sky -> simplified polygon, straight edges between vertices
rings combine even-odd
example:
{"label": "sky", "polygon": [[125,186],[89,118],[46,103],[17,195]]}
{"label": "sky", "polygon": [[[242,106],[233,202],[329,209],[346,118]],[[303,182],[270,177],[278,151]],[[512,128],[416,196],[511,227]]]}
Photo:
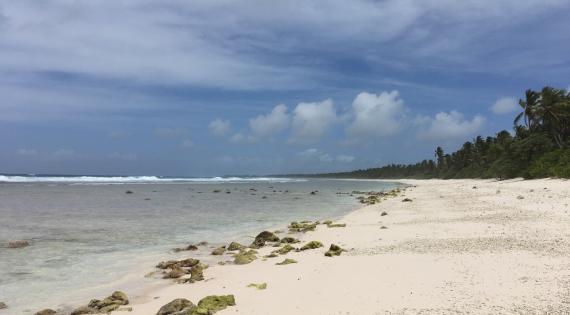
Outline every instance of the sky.
{"label": "sky", "polygon": [[477,135],[487,136],[512,127],[513,118],[519,110],[518,101],[527,89],[540,89],[545,85],[570,89],[570,0],[363,0],[291,1],[195,0],[130,1],[122,0],[0,0],[0,173],[199,176],[328,172],[380,166],[391,163],[407,163],[432,158],[437,145],[451,152]]}

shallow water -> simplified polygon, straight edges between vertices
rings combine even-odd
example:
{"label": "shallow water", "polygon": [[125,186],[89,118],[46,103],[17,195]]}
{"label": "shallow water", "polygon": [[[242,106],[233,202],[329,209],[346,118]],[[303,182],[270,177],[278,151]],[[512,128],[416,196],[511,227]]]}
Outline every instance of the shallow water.
{"label": "shallow water", "polygon": [[[57,182],[21,180],[17,183],[0,183],[0,299],[11,307],[2,314],[29,314],[46,307],[55,308],[69,303],[86,302],[92,297],[104,296],[119,287],[124,288],[129,281],[145,282],[143,275],[172,248],[206,240],[213,244],[233,240],[250,241],[247,237],[263,229],[283,226],[289,221],[335,218],[360,206],[354,198],[344,193],[359,190],[384,190],[393,188],[398,184],[374,181],[332,180],[263,179],[209,179],[202,181],[146,181],[121,183],[120,178],[112,182],[62,180]],[[21,249],[8,249],[3,245],[14,239],[30,240],[31,246]]]}

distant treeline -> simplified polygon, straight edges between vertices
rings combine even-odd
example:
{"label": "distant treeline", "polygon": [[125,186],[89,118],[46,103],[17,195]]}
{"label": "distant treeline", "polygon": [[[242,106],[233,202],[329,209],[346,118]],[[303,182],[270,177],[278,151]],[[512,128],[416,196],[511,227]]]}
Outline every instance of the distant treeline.
{"label": "distant treeline", "polygon": [[546,87],[539,91],[526,90],[524,99],[519,100],[522,112],[514,118],[514,136],[509,132],[505,130],[499,132],[493,137],[477,137],[472,141],[465,142],[459,150],[450,154],[444,152],[441,147],[437,147],[435,151],[434,160],[425,160],[415,164],[393,164],[382,167],[341,173],[319,174],[318,177],[377,178],[495,178],[503,179],[517,177],[532,178],[553,177],[570,178],[570,94],[568,90]]}

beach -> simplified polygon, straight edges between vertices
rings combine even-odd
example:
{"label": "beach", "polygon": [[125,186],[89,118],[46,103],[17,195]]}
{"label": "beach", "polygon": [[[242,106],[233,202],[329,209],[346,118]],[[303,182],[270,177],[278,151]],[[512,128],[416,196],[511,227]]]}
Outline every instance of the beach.
{"label": "beach", "polygon": [[[534,314],[570,314],[570,243],[568,239],[570,232],[570,182],[556,179],[522,180],[401,180],[409,187],[399,195],[359,209],[337,219],[334,223],[345,223],[347,227],[331,227],[321,224],[312,232],[280,235],[300,238],[299,246],[314,240],[322,242],[324,247],[298,252],[293,252],[273,258],[261,258],[277,248],[269,246],[259,249],[258,259],[246,265],[233,265],[231,252],[214,258],[229,262],[224,265],[212,264],[204,272],[205,280],[189,284],[170,283],[137,296],[130,296],[132,313],[137,315],[156,314],[160,307],[177,298],[185,298],[195,303],[207,295],[234,295],[236,303],[218,314]],[[339,256],[327,257],[323,255],[332,243],[346,250]],[[267,283],[264,291],[247,286],[252,283]],[[277,266],[284,258],[295,259],[297,263]]]}

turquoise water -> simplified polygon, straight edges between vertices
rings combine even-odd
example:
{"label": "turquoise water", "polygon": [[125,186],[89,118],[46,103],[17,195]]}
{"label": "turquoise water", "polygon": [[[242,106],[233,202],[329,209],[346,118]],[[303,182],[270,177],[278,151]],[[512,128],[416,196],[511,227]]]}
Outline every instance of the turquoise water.
{"label": "turquoise water", "polygon": [[[151,178],[134,182],[117,178],[112,181],[79,178],[75,180],[27,180],[19,178],[14,182],[0,183],[0,299],[11,307],[4,314],[31,314],[41,308],[61,306],[63,302],[88,301],[90,297],[103,296],[120,287],[136,286],[155,280],[143,278],[144,273],[151,270],[154,263],[168,255],[170,249],[205,240],[213,244],[234,240],[249,241],[248,237],[263,229],[281,227],[293,220],[311,220],[333,218],[344,214],[360,206],[355,198],[343,193],[359,190],[384,190],[393,188],[398,184],[375,181],[266,178],[203,179],[187,181],[183,179],[158,181]],[[30,240],[31,246],[21,249],[8,249],[4,244],[13,239]]]}

